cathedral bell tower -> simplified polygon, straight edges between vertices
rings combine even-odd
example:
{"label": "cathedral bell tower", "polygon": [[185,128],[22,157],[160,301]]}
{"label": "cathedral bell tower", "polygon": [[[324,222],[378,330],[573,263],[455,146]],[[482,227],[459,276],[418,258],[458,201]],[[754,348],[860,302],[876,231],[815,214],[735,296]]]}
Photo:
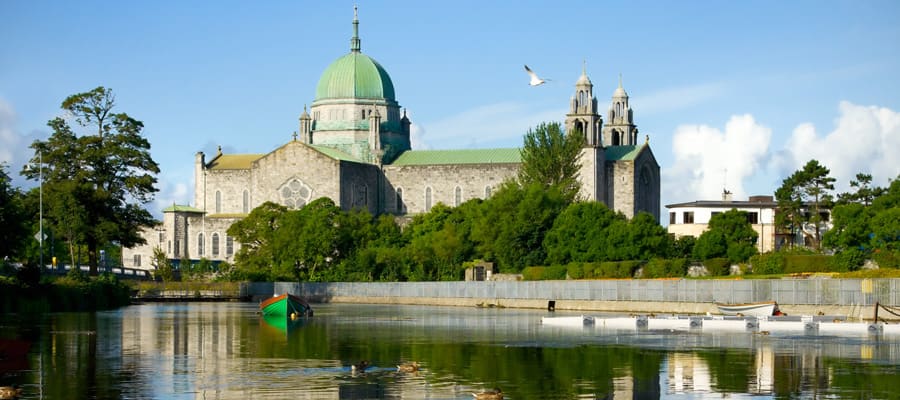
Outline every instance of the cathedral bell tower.
{"label": "cathedral bell tower", "polygon": [[583,133],[585,140],[584,147],[599,147],[602,145],[600,136],[602,124],[602,118],[597,111],[597,101],[592,92],[593,85],[586,74],[585,68],[583,65],[583,71],[575,86],[576,86],[575,92],[570,101],[570,111],[566,116],[565,127],[567,132],[574,130],[578,130]]}
{"label": "cathedral bell tower", "polygon": [[622,86],[622,80],[620,74],[619,85],[612,97],[612,101],[609,108],[607,124],[602,128],[603,140],[603,146],[637,145],[638,128],[633,124],[633,113],[629,105],[629,98]]}

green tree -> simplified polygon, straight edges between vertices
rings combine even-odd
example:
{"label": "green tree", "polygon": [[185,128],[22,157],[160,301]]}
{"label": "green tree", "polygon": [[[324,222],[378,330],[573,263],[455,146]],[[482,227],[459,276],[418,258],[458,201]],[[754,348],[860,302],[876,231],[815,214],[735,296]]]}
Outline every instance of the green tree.
{"label": "green tree", "polygon": [[165,282],[169,282],[174,281],[174,270],[164,251],[161,248],[157,247],[153,249],[153,254],[151,264],[154,268],[153,274],[155,279]]}
{"label": "green tree", "polygon": [[[835,179],[829,176],[830,170],[815,160],[811,160],[802,168],[784,180],[782,185],[776,192],[776,198],[778,202],[778,215],[776,215],[776,223],[782,227],[788,226],[793,236],[797,228],[801,229],[804,223],[812,225],[815,232],[814,240],[816,248],[821,248],[821,231],[824,220],[821,209],[830,207],[832,199],[830,192],[834,189],[834,184]],[[811,205],[811,210],[806,210],[807,204]]]}
{"label": "green tree", "polygon": [[23,202],[24,194],[16,188],[12,187],[10,178],[7,172],[7,165],[4,163],[0,163],[0,228],[0,262],[8,257],[13,258],[20,254],[24,247],[24,243],[28,236],[28,225],[26,222],[27,214],[25,210]]}
{"label": "green tree", "polygon": [[585,142],[582,133],[576,130],[566,133],[558,122],[539,124],[535,130],[529,129],[524,138],[524,145],[521,151],[522,163],[519,172],[519,181],[524,186],[531,184],[538,184],[544,187],[556,187],[569,202],[576,198],[580,189],[578,178],[580,167],[580,153]]}
{"label": "green tree", "polygon": [[141,134],[143,123],[123,113],[114,113],[115,100],[112,91],[102,86],[91,91],[70,96],[63,101],[62,109],[73,116],[78,127],[85,129],[95,128],[97,133],[78,136],[66,120],[58,116],[47,123],[54,130],[48,141],[36,141],[30,146],[36,153],[23,170],[23,175],[33,180],[43,179],[43,185],[48,188],[49,204],[52,208],[48,214],[48,218],[57,231],[66,234],[70,243],[83,241],[87,248],[91,275],[97,275],[98,249],[112,241],[128,248],[145,242],[140,235],[141,228],[150,226],[155,222],[151,214],[143,208],[157,190],[155,174],[159,172],[158,164],[150,157],[150,144]]}
{"label": "green tree", "polygon": [[547,253],[547,262],[554,265],[565,265],[572,262],[596,262],[616,260],[620,260],[616,247],[624,243],[616,243],[610,239],[617,237],[625,238],[628,222],[624,215],[611,210],[601,203],[595,202],[579,202],[569,206],[556,218],[543,243]]}
{"label": "green tree", "polygon": [[855,192],[842,193],[838,195],[838,204],[859,203],[865,206],[869,206],[875,198],[880,196],[886,192],[885,188],[870,185],[872,184],[872,174],[858,173],[853,180],[850,181],[850,188],[856,188]]}
{"label": "green tree", "polygon": [[252,210],[248,216],[232,224],[227,231],[228,235],[234,238],[237,242],[241,243],[241,247],[235,256],[235,269],[234,273],[236,278],[257,281],[269,281],[272,271],[272,267],[275,262],[275,252],[274,243],[276,230],[280,228],[283,217],[287,210],[284,206],[271,202],[266,202]]}
{"label": "green tree", "polygon": [[746,212],[733,209],[723,213],[713,215],[708,225],[708,229],[699,237],[694,248],[694,257],[703,260],[723,257],[734,263],[744,262],[757,253],[756,243],[758,236],[757,232],[753,230],[751,225],[748,221]]}
{"label": "green tree", "polygon": [[518,273],[526,266],[543,265],[546,260],[546,253],[543,247],[544,236],[553,225],[555,219],[570,202],[556,187],[547,188],[538,184],[532,184],[522,187],[513,182],[507,182],[489,199],[485,201],[477,221],[472,225],[472,237],[483,260],[496,261],[501,272]]}

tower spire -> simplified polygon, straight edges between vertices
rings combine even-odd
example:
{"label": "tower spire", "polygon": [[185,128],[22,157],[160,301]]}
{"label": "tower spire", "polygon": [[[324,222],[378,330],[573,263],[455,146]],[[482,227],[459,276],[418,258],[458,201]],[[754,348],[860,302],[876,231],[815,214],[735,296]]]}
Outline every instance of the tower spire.
{"label": "tower spire", "polygon": [[358,18],[358,8],[355,4],[354,7],[353,32],[353,36],[351,39],[351,52],[360,52],[360,41],[358,33],[358,27],[359,23]]}
{"label": "tower spire", "polygon": [[623,74],[619,73],[619,80],[618,87],[621,88],[622,88],[622,75]]}

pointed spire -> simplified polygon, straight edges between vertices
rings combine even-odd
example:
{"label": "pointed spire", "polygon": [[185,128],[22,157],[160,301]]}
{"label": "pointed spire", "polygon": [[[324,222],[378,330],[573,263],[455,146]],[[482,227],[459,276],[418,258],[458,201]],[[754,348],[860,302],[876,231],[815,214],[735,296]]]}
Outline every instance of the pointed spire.
{"label": "pointed spire", "polygon": [[622,88],[622,73],[619,73],[619,80],[618,87],[621,88]]}
{"label": "pointed spire", "polygon": [[351,39],[351,52],[355,52],[357,53],[361,51],[360,46],[360,41],[358,33],[358,27],[359,23],[358,18],[358,9],[356,5],[354,5],[353,33],[353,37]]}

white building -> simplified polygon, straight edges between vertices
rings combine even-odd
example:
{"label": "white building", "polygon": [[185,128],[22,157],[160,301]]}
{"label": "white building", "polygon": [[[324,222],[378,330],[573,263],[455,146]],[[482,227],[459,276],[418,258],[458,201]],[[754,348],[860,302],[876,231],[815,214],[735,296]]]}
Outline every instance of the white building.
{"label": "white building", "polygon": [[[789,232],[780,232],[775,226],[775,216],[777,208],[777,203],[772,196],[750,196],[747,201],[740,201],[732,200],[730,192],[724,191],[722,200],[700,200],[691,202],[666,205],[669,210],[668,227],[667,231],[677,237],[686,236],[699,237],[708,227],[709,221],[714,215],[726,212],[733,209],[746,212],[748,221],[759,236],[757,247],[760,253],[778,250],[784,245],[789,244],[791,236]],[[802,227],[795,242],[801,245],[815,245],[815,227],[807,224]],[[819,228],[821,235],[831,227],[830,220],[830,210],[822,209],[824,226]]]}

